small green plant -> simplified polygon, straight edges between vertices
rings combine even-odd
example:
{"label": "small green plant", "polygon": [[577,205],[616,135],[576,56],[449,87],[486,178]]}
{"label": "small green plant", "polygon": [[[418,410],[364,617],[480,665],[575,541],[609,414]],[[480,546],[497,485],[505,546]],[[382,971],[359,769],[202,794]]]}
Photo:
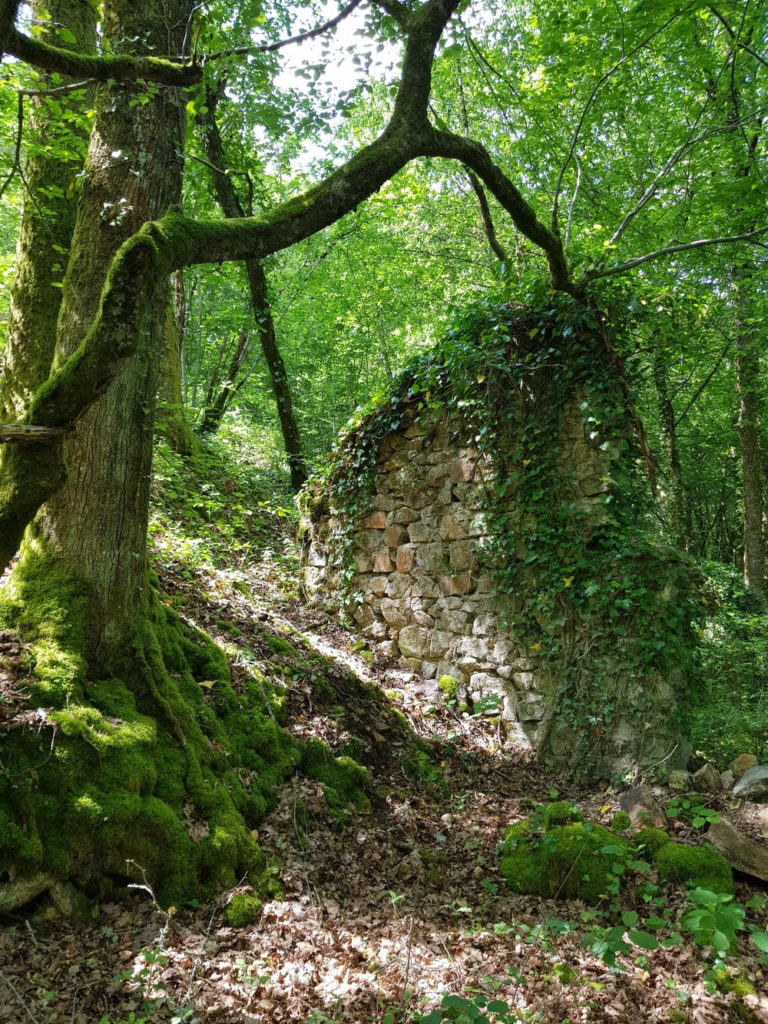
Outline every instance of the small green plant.
{"label": "small green plant", "polygon": [[696,943],[702,946],[711,946],[719,958],[724,957],[734,947],[737,940],[737,933],[745,928],[745,909],[741,904],[734,902],[731,894],[714,892],[701,888],[695,888],[689,892],[689,898],[693,906],[682,918],[681,927],[692,935]]}
{"label": "small green plant", "polygon": [[666,812],[668,817],[682,820],[690,824],[695,828],[701,828],[707,825],[715,824],[720,822],[720,818],[716,810],[706,805],[704,796],[696,794],[688,794],[671,799]]}

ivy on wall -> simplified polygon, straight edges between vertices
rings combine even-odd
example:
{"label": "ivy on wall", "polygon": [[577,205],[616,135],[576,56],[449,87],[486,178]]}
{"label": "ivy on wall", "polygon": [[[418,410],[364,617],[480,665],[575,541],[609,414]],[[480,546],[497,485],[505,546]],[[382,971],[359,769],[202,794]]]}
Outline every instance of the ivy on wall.
{"label": "ivy on wall", "polygon": [[[599,308],[550,294],[543,303],[520,306],[487,302],[464,313],[440,345],[419,357],[403,372],[387,395],[365,412],[340,440],[321,481],[309,493],[324,496],[338,517],[340,584],[348,594],[355,574],[353,557],[355,532],[370,510],[380,440],[426,409],[440,409],[463,426],[462,442],[473,444],[491,468],[478,496],[489,534],[482,555],[506,610],[508,624],[522,647],[553,680],[547,717],[568,740],[581,763],[594,759],[595,741],[621,717],[631,721],[636,734],[650,728],[659,694],[667,693],[672,707],[684,692],[697,605],[688,560],[654,539],[652,494],[645,466],[648,460],[616,349],[621,349],[622,329]],[[579,462],[562,450],[565,444],[578,444],[604,473],[589,500],[579,499]],[[563,429],[579,413],[583,428],[569,438]],[[645,684],[653,676],[672,681],[666,688]]]}

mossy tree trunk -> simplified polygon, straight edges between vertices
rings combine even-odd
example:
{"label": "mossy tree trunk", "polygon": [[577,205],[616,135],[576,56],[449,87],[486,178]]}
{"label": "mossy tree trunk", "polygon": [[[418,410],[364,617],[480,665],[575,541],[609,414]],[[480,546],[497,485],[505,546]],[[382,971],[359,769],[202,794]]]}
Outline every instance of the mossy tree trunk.
{"label": "mossy tree trunk", "polygon": [[[245,873],[262,871],[265,861],[246,830],[266,810],[271,786],[292,761],[292,748],[265,707],[265,693],[253,684],[245,698],[233,694],[226,661],[209,641],[184,629],[175,615],[163,607],[149,583],[146,542],[155,396],[166,339],[167,273],[161,263],[146,281],[143,305],[113,276],[110,286],[119,290],[141,336],[131,357],[122,359],[109,389],[79,420],[77,435],[65,443],[69,477],[40,510],[22,542],[19,561],[0,597],[0,619],[33,643],[37,662],[29,686],[32,706],[42,707],[40,732],[18,729],[4,747],[4,758],[14,769],[0,780],[0,908],[70,878],[87,887],[106,876],[145,874],[164,903],[194,892],[201,883],[232,884]],[[53,372],[67,363],[99,312],[106,272],[121,245],[147,221],[161,216],[180,196],[185,107],[178,88],[106,85],[99,88],[83,186],[63,291]],[[116,51],[140,37],[148,52],[179,51],[193,2],[177,0],[137,5],[131,0],[107,0],[102,8],[103,28]],[[36,360],[18,360],[13,375],[20,392],[33,392],[50,371]],[[253,777],[247,790],[233,772],[229,757]],[[62,465],[57,445],[42,446],[42,456]],[[144,249],[126,282],[146,269]],[[19,303],[37,300],[36,293],[17,289]],[[20,444],[6,449],[24,470]],[[199,680],[216,691],[207,705]],[[49,748],[42,767],[38,766],[41,742]],[[74,380],[69,402],[82,401]],[[24,876],[32,881],[20,888],[13,883]],[[20,280],[28,273],[22,253]]]}
{"label": "mossy tree trunk", "polygon": [[[108,670],[112,652],[121,650],[136,620],[147,574],[146,535],[155,401],[164,342],[168,288],[161,278],[150,294],[143,337],[134,356],[123,363],[111,388],[81,419],[76,436],[64,446],[70,477],[40,512],[31,530],[36,541],[41,541],[61,565],[86,578],[92,590],[89,662]],[[182,170],[179,146],[184,137],[184,103],[180,90],[163,86],[148,97],[143,86],[100,86],[92,130],[84,184],[64,288],[56,361],[61,366],[74,350],[97,312],[105,273],[119,246],[147,221],[159,216],[180,199]],[[148,52],[163,52],[169,46],[166,23],[178,26],[170,44],[180,48],[189,7],[187,0],[157,6],[153,23],[147,18],[154,5],[136,5],[128,0],[113,0],[104,6],[104,25],[116,51],[139,36]]]}
{"label": "mossy tree trunk", "polygon": [[[33,394],[49,376],[56,343],[56,329],[62,294],[61,286],[75,222],[75,178],[83,163],[82,155],[88,136],[82,93],[57,95],[55,112],[44,92],[51,84],[50,75],[42,75],[38,84],[41,93],[28,99],[29,110],[25,119],[25,141],[29,154],[24,171],[25,197],[17,246],[16,271],[11,291],[7,342],[4,354],[5,371],[0,382],[0,422],[14,421],[26,409]],[[51,38],[51,26],[62,26],[71,32],[79,49],[92,47],[95,40],[95,12],[91,0],[47,0],[32,4],[32,16],[41,19],[44,38]],[[68,114],[70,118],[67,132],[60,131],[63,119]]]}

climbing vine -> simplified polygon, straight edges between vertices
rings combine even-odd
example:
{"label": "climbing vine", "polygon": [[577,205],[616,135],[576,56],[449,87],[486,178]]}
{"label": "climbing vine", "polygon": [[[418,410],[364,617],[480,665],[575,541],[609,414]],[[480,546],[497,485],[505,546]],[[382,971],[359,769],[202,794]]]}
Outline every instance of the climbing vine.
{"label": "climbing vine", "polygon": [[[489,535],[482,556],[506,608],[507,622],[528,654],[554,680],[547,720],[557,716],[582,764],[589,765],[598,737],[621,717],[631,721],[635,731],[650,727],[651,703],[660,691],[643,683],[651,673],[667,679],[679,694],[686,677],[696,605],[690,568],[685,558],[653,538],[649,454],[622,369],[620,351],[629,329],[594,304],[579,303],[568,296],[547,294],[546,301],[520,306],[487,302],[462,314],[442,343],[409,365],[385,397],[362,414],[340,441],[326,469],[323,490],[336,517],[341,586],[349,593],[355,574],[353,537],[370,509],[379,441],[402,426],[408,415],[439,407],[463,421],[465,434],[492,468],[479,498]],[[579,497],[580,462],[563,451],[565,444],[583,445],[603,471],[588,500]],[[576,437],[564,438],[564,428],[578,410],[582,422]]]}

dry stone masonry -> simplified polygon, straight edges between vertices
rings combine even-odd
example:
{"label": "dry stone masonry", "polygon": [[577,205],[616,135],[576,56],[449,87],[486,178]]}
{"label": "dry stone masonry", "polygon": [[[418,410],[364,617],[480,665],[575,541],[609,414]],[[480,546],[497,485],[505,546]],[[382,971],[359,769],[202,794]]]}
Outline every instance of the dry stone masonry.
{"label": "dry stone masonry", "polygon": [[[573,765],[576,731],[581,729],[580,744],[599,752],[588,770],[605,774],[666,757],[680,742],[673,716],[680,683],[670,674],[625,672],[612,693],[598,694],[595,701],[610,708],[591,736],[584,733],[589,707],[577,707],[580,723],[565,709],[563,677],[527,636],[527,645],[514,624],[527,595],[523,592],[500,593],[489,554],[488,489],[494,487],[494,467],[489,456],[481,452],[461,413],[414,402],[407,408],[397,430],[384,434],[376,444],[374,477],[368,507],[350,523],[348,511],[333,507],[332,488],[322,479],[314,481],[303,498],[301,579],[304,596],[311,604],[352,619],[375,650],[399,658],[403,666],[429,677],[454,677],[476,705],[498,708],[511,735],[553,764]],[[561,407],[557,440],[557,485],[587,546],[596,527],[608,519],[613,467],[622,455],[622,441],[605,442],[593,430],[582,393],[577,392]],[[563,648],[589,686],[592,669],[608,646],[615,663],[632,638],[603,629],[601,622],[563,620]],[[640,686],[647,711],[633,717],[627,692]],[[516,530],[514,558],[521,565],[526,561],[525,530]],[[515,507],[515,494],[509,496],[510,521],[519,524],[531,511]],[[662,604],[677,600],[670,587],[655,596]]]}

